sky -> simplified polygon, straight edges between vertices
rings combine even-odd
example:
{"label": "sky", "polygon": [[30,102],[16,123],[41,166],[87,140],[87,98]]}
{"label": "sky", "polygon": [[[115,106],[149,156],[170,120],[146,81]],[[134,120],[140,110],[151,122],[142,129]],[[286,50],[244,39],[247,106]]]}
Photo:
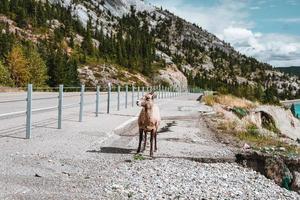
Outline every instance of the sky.
{"label": "sky", "polygon": [[263,62],[267,62],[275,67],[300,66],[300,0],[148,0],[150,3],[168,10],[190,22],[195,23],[212,33],[216,35],[221,39],[231,44],[237,50],[244,54],[254,57]]}

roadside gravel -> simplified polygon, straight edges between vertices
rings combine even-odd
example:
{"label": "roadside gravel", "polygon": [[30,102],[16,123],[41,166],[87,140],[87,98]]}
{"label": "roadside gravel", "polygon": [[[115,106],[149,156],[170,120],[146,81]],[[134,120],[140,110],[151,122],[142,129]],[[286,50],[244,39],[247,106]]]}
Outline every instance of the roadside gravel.
{"label": "roadside gravel", "polygon": [[180,159],[156,159],[152,160],[135,161],[131,163],[125,163],[117,167],[104,188],[105,193],[114,199],[203,199],[267,199],[271,200],[286,199],[300,199],[300,197],[297,193],[288,191],[280,187],[270,180],[256,172],[249,169],[243,168],[236,164],[222,163],[208,164]]}

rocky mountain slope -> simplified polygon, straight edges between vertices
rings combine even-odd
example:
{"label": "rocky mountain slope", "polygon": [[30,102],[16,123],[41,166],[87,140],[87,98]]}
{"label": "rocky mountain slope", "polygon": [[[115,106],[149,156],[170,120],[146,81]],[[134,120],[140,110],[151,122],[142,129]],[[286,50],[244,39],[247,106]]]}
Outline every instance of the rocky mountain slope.
{"label": "rocky mountain slope", "polygon": [[[117,83],[131,82],[147,84],[160,84],[174,86],[194,86],[216,90],[225,93],[229,92],[239,96],[245,96],[260,100],[264,98],[266,102],[274,101],[273,96],[281,98],[294,98],[300,96],[299,89],[300,82],[298,78],[273,70],[272,66],[241,54],[228,44],[195,24],[190,23],[165,10],[153,6],[141,0],[42,0],[44,5],[60,6],[73,17],[73,20],[80,22],[84,28],[93,34],[80,33],[75,31],[73,35],[64,39],[64,46],[69,55],[76,51],[70,42],[83,46],[87,37],[92,37],[93,47],[100,50],[101,62],[83,62],[78,70],[81,81],[93,85],[110,81]],[[66,27],[64,20],[56,19],[48,20],[49,28],[54,32],[62,27]],[[100,74],[108,64],[116,71],[114,76]],[[127,78],[119,81],[125,67],[129,71]],[[112,51],[105,50],[112,46],[104,45],[107,43],[116,43]],[[36,34],[35,38],[41,39],[41,35]],[[103,60],[101,55],[108,54]],[[49,35],[43,34],[44,40]],[[140,40],[134,41],[136,36]]]}
{"label": "rocky mountain slope", "polygon": [[[226,84],[255,84],[259,83],[263,86],[274,85],[282,92],[285,90],[290,90],[294,96],[299,88],[299,80],[295,77],[289,77],[281,73],[273,71],[271,66],[267,64],[258,62],[257,60],[245,56],[236,51],[227,43],[219,39],[214,35],[199,27],[184,20],[165,10],[158,8],[139,0],[108,0],[104,1],[90,0],[77,1],[65,0],[51,0],[52,3],[59,3],[68,8],[70,7],[74,16],[78,17],[83,24],[86,24],[90,18],[95,29],[103,29],[106,34],[117,31],[115,28],[118,23],[118,19],[130,13],[133,6],[137,12],[142,12],[146,13],[146,19],[149,23],[149,28],[155,32],[156,48],[156,56],[164,60],[168,67],[179,70],[187,76],[195,77],[198,73],[198,78],[212,79],[216,78],[220,81]],[[172,76],[172,72],[167,72],[171,70],[160,70],[161,78],[173,85],[177,80],[170,80]],[[187,85],[183,77],[179,77],[181,84]]]}

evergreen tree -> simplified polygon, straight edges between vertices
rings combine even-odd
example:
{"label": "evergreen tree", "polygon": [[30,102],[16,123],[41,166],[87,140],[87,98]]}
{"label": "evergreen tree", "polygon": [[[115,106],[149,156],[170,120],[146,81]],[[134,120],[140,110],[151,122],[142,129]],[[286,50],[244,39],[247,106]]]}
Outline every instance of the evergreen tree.
{"label": "evergreen tree", "polygon": [[34,86],[38,87],[45,86],[48,78],[47,73],[47,69],[46,65],[44,61],[39,54],[34,48],[30,48],[28,54],[27,53],[28,63],[28,67],[30,75],[30,83],[34,84]]}
{"label": "evergreen tree", "polygon": [[14,36],[13,35],[8,33],[8,30],[6,30],[6,33],[1,33],[0,31],[0,58],[2,58],[2,59],[6,57],[9,52],[10,52],[15,40]]}
{"label": "evergreen tree", "polygon": [[257,100],[261,101],[264,95],[264,93],[263,88],[261,84],[258,84],[255,89],[255,96],[256,100]]}
{"label": "evergreen tree", "polygon": [[273,85],[269,87],[265,90],[265,93],[262,99],[262,102],[265,103],[278,104],[279,102],[278,97],[277,99],[278,93],[276,86]]}
{"label": "evergreen tree", "polygon": [[1,0],[0,3],[0,13],[2,13],[6,14],[9,10],[9,0]]}
{"label": "evergreen tree", "polygon": [[1,61],[0,62],[0,86],[12,86],[13,84],[13,82],[10,76],[9,70],[3,65]]}
{"label": "evergreen tree", "polygon": [[94,55],[94,47],[92,37],[92,25],[91,20],[90,18],[87,24],[87,28],[82,44],[82,48],[85,54],[88,55]]}
{"label": "evergreen tree", "polygon": [[19,7],[17,13],[16,20],[17,26],[22,27],[20,28],[24,28],[25,27],[27,23],[26,22],[26,14],[24,8]]}

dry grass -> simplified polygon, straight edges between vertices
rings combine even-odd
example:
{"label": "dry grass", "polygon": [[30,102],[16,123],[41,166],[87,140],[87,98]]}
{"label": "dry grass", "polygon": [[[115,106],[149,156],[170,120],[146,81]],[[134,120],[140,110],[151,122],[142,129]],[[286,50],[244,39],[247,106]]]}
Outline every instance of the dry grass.
{"label": "dry grass", "polygon": [[249,109],[257,107],[257,103],[254,103],[248,100],[243,98],[239,98],[232,95],[218,95],[214,96],[212,95],[208,95],[203,97],[203,101],[204,101],[206,105],[212,106],[215,104],[220,104],[226,106],[233,107],[237,107],[242,108]]}
{"label": "dry grass", "polygon": [[209,106],[214,106],[212,105],[216,104],[215,97],[212,95],[208,95],[204,96],[202,100],[205,104]]}
{"label": "dry grass", "polygon": [[237,122],[235,121],[223,121],[219,123],[217,129],[227,132],[231,131],[230,132],[234,131],[236,126],[237,126]]}
{"label": "dry grass", "polygon": [[14,88],[8,87],[0,86],[0,92],[17,92],[24,91],[22,89],[18,88]]}

